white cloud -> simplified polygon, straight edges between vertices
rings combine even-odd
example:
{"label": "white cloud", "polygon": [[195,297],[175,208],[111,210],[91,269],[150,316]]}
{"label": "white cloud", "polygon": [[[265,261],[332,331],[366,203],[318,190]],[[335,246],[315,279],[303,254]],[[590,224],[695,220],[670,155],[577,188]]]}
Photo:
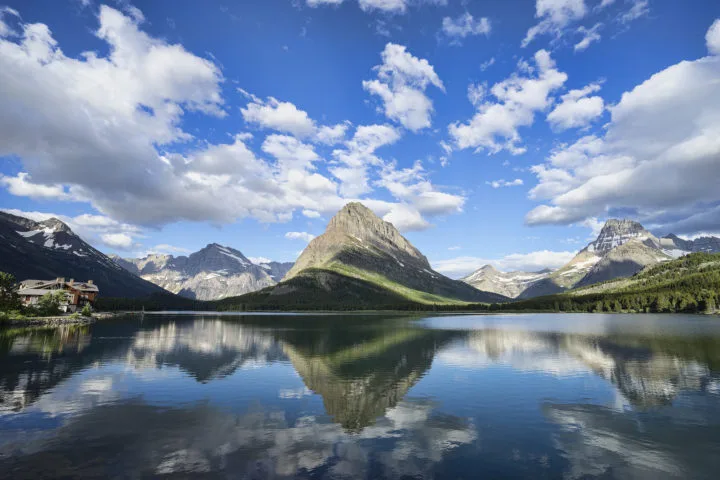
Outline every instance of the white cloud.
{"label": "white cloud", "polygon": [[481,71],[485,71],[493,65],[496,63],[495,57],[491,57],[490,59],[484,62],[480,65],[480,69]]}
{"label": "white cloud", "polygon": [[0,38],[17,34],[4,20],[7,16],[12,16],[20,18],[19,12],[12,8],[5,6],[0,6]]}
{"label": "white cloud", "polygon": [[[73,59],[65,55],[45,24],[21,24],[23,35],[0,39],[0,156],[17,156],[22,164],[22,176],[2,178],[2,185],[15,194],[56,199],[62,197],[85,202],[120,225],[160,226],[178,221],[229,223],[249,216],[263,222],[286,222],[296,210],[330,214],[361,195],[371,193],[371,179],[386,165],[375,151],[400,139],[400,131],[388,125],[365,125],[357,127],[351,140],[343,140],[350,123],[321,127],[293,104],[285,104],[272,98],[265,100],[243,91],[249,99],[248,116],[259,125],[295,135],[271,134],[262,140],[260,156],[251,150],[248,133],[237,133],[225,144],[185,143],[195,139],[181,127],[187,112],[223,117],[226,111],[220,85],[224,80],[218,66],[178,46],[150,36],[139,28],[139,13],[129,16],[107,6],[99,7],[97,35],[107,53],[88,52]],[[429,64],[410,55],[401,48],[390,52],[378,75],[392,86],[398,83],[417,87],[440,82]],[[433,212],[432,203],[446,204],[445,195],[434,191],[418,196],[414,210]],[[332,153],[327,174],[318,168],[325,162],[310,143],[341,143]],[[385,216],[401,202],[364,198]],[[102,243],[100,232],[92,235],[93,242]]]}
{"label": "white cloud", "polygon": [[302,212],[303,216],[313,219],[322,217],[321,216],[321,214],[315,210],[303,209]]}
{"label": "white cloud", "polygon": [[581,19],[587,14],[587,10],[584,0],[536,0],[536,17],[541,19],[538,24],[530,28],[522,42],[522,46],[525,47],[537,37],[540,35],[550,34],[557,38],[562,36],[566,27],[573,22]]}
{"label": "white cloud", "polygon": [[368,166],[378,166],[382,164],[382,160],[375,155],[376,149],[395,143],[400,137],[400,133],[394,127],[387,125],[369,125],[358,127],[352,139],[346,142],[343,149],[337,149],[333,151],[333,158],[342,165],[330,168],[331,173],[341,181],[340,191],[343,195],[355,196],[370,192],[370,188],[367,177]]}
{"label": "white cloud", "polygon": [[627,24],[637,19],[647,15],[650,11],[649,6],[649,0],[632,0],[632,5],[630,9],[622,14],[620,16],[618,20],[623,24]]}
{"label": "white cloud", "polygon": [[448,250],[452,251],[456,251],[461,249],[463,247],[459,246],[450,246],[452,247],[448,247]]}
{"label": "white cloud", "polygon": [[366,11],[379,10],[384,12],[397,13],[403,13],[406,11],[408,0],[358,0],[361,10]]}
{"label": "white cloud", "polygon": [[442,23],[442,32],[448,37],[456,40],[460,38],[466,38],[467,36],[482,35],[488,36],[491,32],[491,23],[489,19],[485,17],[475,19],[470,13],[466,13],[455,18],[448,17],[444,17]]}
{"label": "white cloud", "polygon": [[527,71],[527,75],[514,74],[510,77],[492,86],[489,92],[497,101],[486,100],[476,106],[477,112],[468,123],[453,123],[447,128],[459,149],[474,148],[478,151],[485,149],[494,154],[504,149],[514,154],[524,153],[525,149],[519,145],[521,139],[518,131],[519,127],[533,125],[535,112],[545,110],[553,103],[552,92],[562,87],[567,79],[567,75],[557,70],[554,62],[547,51],[541,50],[534,55],[535,68],[525,64],[520,68]]}
{"label": "white cloud", "polygon": [[322,143],[331,145],[342,141],[348,128],[347,124],[340,124],[333,126],[317,126],[316,122],[310,118],[308,114],[290,102],[282,102],[272,97],[264,101],[245,91],[240,91],[250,98],[251,102],[241,109],[244,120],[249,123],[256,124],[263,128],[271,129],[291,134],[302,139],[308,139]]}
{"label": "white cloud", "polygon": [[307,5],[311,7],[315,7],[323,5],[338,5],[342,4],[344,0],[306,0]]}
{"label": "white cloud", "polygon": [[100,235],[103,243],[113,248],[121,249],[125,250],[130,249],[133,245],[133,239],[129,235],[122,233],[116,233],[112,234],[106,234]]}
{"label": "white cloud", "polygon": [[268,258],[264,257],[247,257],[253,264],[258,265],[266,264],[271,262],[272,260]]}
{"label": "white cloud", "polygon": [[295,105],[289,102],[281,102],[271,96],[265,103],[261,100],[250,102],[241,112],[246,122],[255,123],[265,127],[292,134],[301,137],[306,137],[312,135],[315,131],[315,125],[306,112],[298,109]]}
{"label": "white cloud", "polygon": [[191,250],[181,247],[174,246],[169,244],[159,244],[149,249],[149,252],[155,253],[168,254],[186,254],[191,253]]}
{"label": "white cloud", "polygon": [[376,184],[385,188],[397,199],[406,204],[411,205],[421,214],[438,215],[461,212],[466,198],[461,195],[455,195],[437,191],[428,178],[421,162],[417,161],[412,167],[398,170],[395,162],[385,165]]}
{"label": "white cloud", "polygon": [[602,89],[599,83],[593,83],[581,89],[571,91],[561,97],[561,102],[548,114],[547,119],[555,130],[560,131],[566,130],[572,128],[581,128],[587,126],[591,122],[602,115],[605,109],[604,100],[599,96],[588,96]]}
{"label": "white cloud", "polygon": [[502,179],[498,180],[485,182],[485,183],[495,189],[506,187],[518,186],[522,186],[524,182],[522,179],[516,179],[511,181],[507,181]]}
{"label": "white cloud", "polygon": [[[580,222],[590,217],[607,216],[615,211],[633,212],[633,217],[660,226],[682,225],[682,233],[693,233],[691,229],[710,230],[720,222],[720,214],[713,207],[720,202],[720,133],[720,106],[707,100],[720,97],[720,56],[710,56],[693,61],[684,61],[660,71],[630,91],[623,94],[618,104],[610,108],[611,120],[603,138],[584,137],[573,145],[560,147],[544,164],[533,168],[539,179],[539,184],[531,192],[531,197],[550,200],[527,214],[526,221],[531,224],[552,223],[564,224]],[[691,223],[677,224],[681,218],[695,218]]]}
{"label": "white cloud", "polygon": [[577,33],[581,34],[583,38],[579,42],[574,45],[574,51],[578,52],[586,50],[593,42],[597,42],[601,40],[601,36],[598,32],[602,27],[602,23],[598,23],[589,29],[583,26],[578,27],[576,31]]}
{"label": "white cloud", "polygon": [[301,240],[307,242],[309,242],[315,238],[315,235],[305,232],[288,232],[285,234],[285,238],[293,240]]}
{"label": "white cloud", "polygon": [[417,210],[407,205],[398,204],[394,206],[392,210],[387,214],[383,216],[383,220],[391,223],[399,230],[403,232],[408,231],[415,231],[427,229],[430,225]]}
{"label": "white cloud", "polygon": [[[358,0],[359,7],[366,13],[377,12],[389,14],[402,14],[406,12],[409,6],[414,5],[428,4],[435,5],[446,5],[448,0]],[[334,6],[342,4],[345,0],[306,0],[307,6],[314,7],[328,5]]]}
{"label": "white cloud", "polygon": [[303,143],[295,138],[290,136],[273,134],[266,137],[265,141],[263,142],[262,149],[265,153],[271,155],[277,159],[277,165],[280,171],[286,173],[295,170],[312,170],[314,167],[313,163],[320,158],[311,146]]}
{"label": "white cloud", "polygon": [[467,95],[468,99],[473,106],[477,107],[481,105],[487,94],[487,84],[483,83],[473,84],[472,83],[468,85],[468,90]]}
{"label": "white cloud", "polygon": [[720,19],[716,19],[708,30],[706,34],[706,42],[709,53],[713,55],[720,55]]}
{"label": "white cloud", "polygon": [[377,80],[363,81],[363,87],[372,94],[378,95],[382,99],[384,106],[384,112],[387,118],[398,122],[411,131],[418,131],[431,126],[432,101],[425,95],[425,90],[431,84],[445,92],[444,86],[434,69],[426,59],[417,58],[408,52],[405,46],[388,43],[382,53],[383,64],[375,67],[378,75]]}
{"label": "white cloud", "polygon": [[565,251],[553,251],[543,250],[522,254],[513,254],[497,259],[489,259],[477,257],[466,256],[432,262],[433,268],[439,272],[455,278],[463,277],[486,265],[492,265],[500,271],[517,271],[534,272],[548,268],[555,269],[564,265],[574,257],[577,252]]}
{"label": "white cloud", "polygon": [[72,198],[62,185],[49,185],[35,184],[31,182],[29,174],[25,172],[21,172],[15,177],[4,176],[0,174],[0,185],[5,185],[10,193],[17,196],[24,196],[39,199],[70,200]]}

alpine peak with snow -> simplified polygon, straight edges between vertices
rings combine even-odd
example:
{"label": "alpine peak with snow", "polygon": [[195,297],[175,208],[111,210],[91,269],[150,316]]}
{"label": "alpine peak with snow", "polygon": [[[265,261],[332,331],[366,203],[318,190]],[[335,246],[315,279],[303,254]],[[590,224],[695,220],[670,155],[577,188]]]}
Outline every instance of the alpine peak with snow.
{"label": "alpine peak with snow", "polygon": [[130,258],[112,257],[118,264],[127,270],[173,293],[189,298],[201,300],[215,300],[231,296],[237,296],[276,284],[292,266],[291,262],[284,263],[267,261],[255,264],[236,249],[213,243],[187,256],[175,256],[167,254],[153,254],[140,258]]}
{"label": "alpine peak with snow", "polygon": [[475,2],[428,0],[267,0],[183,2],[181,9],[168,2],[85,0],[39,1],[3,0],[0,15],[0,210],[10,216],[4,249],[22,248],[26,259],[54,259],[31,269],[12,259],[0,259],[0,270],[68,277],[66,258],[78,268],[99,262],[106,273],[120,271],[134,288],[102,289],[132,296],[160,289],[199,300],[212,300],[259,291],[299,288],[302,272],[322,270],[327,260],[371,244],[379,248],[396,271],[384,278],[402,279],[400,262],[411,270],[466,282],[504,297],[537,296],[633,273],[640,267],[693,252],[714,252],[720,247],[720,102],[720,16],[720,2],[648,0],[531,0],[512,2]]}
{"label": "alpine peak with snow", "polygon": [[702,237],[694,241],[684,240],[673,234],[658,238],[648,231],[638,222],[627,219],[609,219],[601,229],[599,235],[566,264],[556,270],[548,270],[537,272],[499,272],[490,265],[485,265],[462,280],[481,290],[498,293],[513,298],[526,298],[557,293],[576,287],[585,286],[600,282],[634,275],[646,267],[695,252],[720,253],[720,237]]}

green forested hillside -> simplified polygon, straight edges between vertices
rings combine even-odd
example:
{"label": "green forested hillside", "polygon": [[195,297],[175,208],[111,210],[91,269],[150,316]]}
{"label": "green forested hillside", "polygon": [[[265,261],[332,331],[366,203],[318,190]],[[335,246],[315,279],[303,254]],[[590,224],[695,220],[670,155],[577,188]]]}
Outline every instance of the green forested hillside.
{"label": "green forested hillside", "polygon": [[516,311],[609,312],[663,312],[720,313],[720,254],[696,253],[651,267],[631,277],[600,283],[558,294],[514,302],[486,304],[474,303],[450,303],[442,297],[409,298],[406,292],[358,278],[348,278],[333,271],[311,270],[283,284],[282,289],[270,288],[242,296],[211,302],[197,302],[169,295],[152,297],[145,299],[101,299],[99,306],[108,310],[144,308],[148,310],[167,309],[240,310],[276,310],[280,311],[307,310],[381,310],[507,312]]}
{"label": "green forested hillside", "polygon": [[516,310],[591,312],[670,312],[711,313],[720,311],[720,254],[694,253],[644,270],[632,277],[600,283],[561,294],[536,298],[510,304],[491,305],[490,310]]}

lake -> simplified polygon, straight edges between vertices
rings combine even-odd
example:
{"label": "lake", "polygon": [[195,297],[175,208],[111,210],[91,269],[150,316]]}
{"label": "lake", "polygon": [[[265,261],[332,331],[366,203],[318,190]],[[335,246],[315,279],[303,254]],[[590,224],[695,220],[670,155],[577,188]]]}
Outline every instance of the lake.
{"label": "lake", "polygon": [[143,318],[106,321],[87,327],[0,330],[0,478],[87,477],[276,478],[648,478],[717,478],[720,467],[720,318],[678,315],[557,315],[549,314],[466,316],[328,315],[223,315],[210,313],[147,315]]}

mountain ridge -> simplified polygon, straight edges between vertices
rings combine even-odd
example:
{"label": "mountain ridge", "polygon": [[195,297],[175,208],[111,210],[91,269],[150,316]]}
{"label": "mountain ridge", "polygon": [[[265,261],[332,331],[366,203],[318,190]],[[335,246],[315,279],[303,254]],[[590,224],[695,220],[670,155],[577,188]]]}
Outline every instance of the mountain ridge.
{"label": "mountain ridge", "polygon": [[604,281],[631,276],[648,266],[668,261],[679,256],[694,252],[720,252],[720,237],[701,237],[695,240],[684,240],[672,234],[659,238],[644,228],[639,222],[628,219],[608,219],[597,237],[575,255],[569,262],[558,269],[544,274],[528,272],[499,272],[488,269],[484,266],[462,279],[471,285],[518,299],[524,299],[560,293],[573,288],[585,286]]}
{"label": "mountain ridge", "polygon": [[14,275],[18,281],[29,279],[52,279],[60,277],[82,280],[93,280],[98,285],[101,296],[137,298],[159,293],[168,293],[162,288],[133,275],[121,268],[106,255],[92,247],[77,235],[63,222],[55,217],[40,222],[0,211],[0,271],[5,271]]}
{"label": "mountain ridge", "polygon": [[311,241],[279,285],[235,300],[241,304],[270,305],[286,305],[292,302],[305,302],[307,297],[328,306],[343,305],[351,300],[359,305],[424,304],[454,304],[466,302],[490,302],[508,300],[505,296],[480,291],[462,282],[450,279],[432,269],[426,257],[405,238],[391,223],[383,221],[361,203],[351,202],[343,207],[330,221],[325,232]]}
{"label": "mountain ridge", "polygon": [[230,296],[235,296],[259,290],[276,284],[278,279],[282,278],[293,263],[270,262],[259,264],[253,263],[238,250],[215,243],[211,243],[187,256],[175,256],[167,254],[151,254],[139,259],[113,257],[115,262],[130,272],[171,292],[187,298],[201,300],[216,300]]}

